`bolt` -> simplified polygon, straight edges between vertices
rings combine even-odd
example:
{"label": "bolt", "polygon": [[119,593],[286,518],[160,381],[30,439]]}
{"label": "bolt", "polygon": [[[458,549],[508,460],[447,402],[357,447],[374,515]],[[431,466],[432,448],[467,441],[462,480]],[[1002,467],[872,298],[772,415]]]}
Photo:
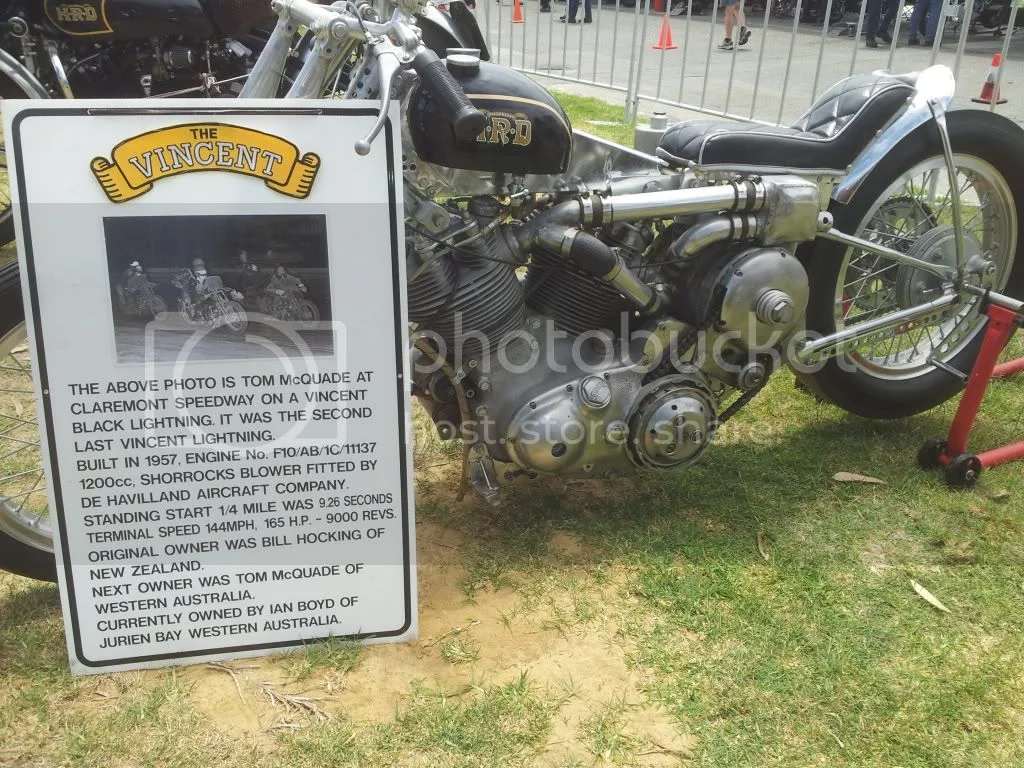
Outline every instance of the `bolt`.
{"label": "bolt", "polygon": [[475,360],[470,360],[468,363],[468,367],[472,369],[473,369],[477,368],[478,364],[479,363]]}
{"label": "bolt", "polygon": [[542,324],[540,318],[531,318],[528,324],[530,328],[535,329],[539,329]]}
{"label": "bolt", "polygon": [[968,481],[972,481],[976,479],[977,473],[973,470],[970,469],[965,472],[965,479]]}
{"label": "bolt", "polygon": [[490,388],[490,382],[486,379],[482,379],[478,385],[481,391],[488,391]]}
{"label": "bolt", "polygon": [[675,453],[677,446],[675,443],[668,443],[665,448],[665,454],[671,455]]}

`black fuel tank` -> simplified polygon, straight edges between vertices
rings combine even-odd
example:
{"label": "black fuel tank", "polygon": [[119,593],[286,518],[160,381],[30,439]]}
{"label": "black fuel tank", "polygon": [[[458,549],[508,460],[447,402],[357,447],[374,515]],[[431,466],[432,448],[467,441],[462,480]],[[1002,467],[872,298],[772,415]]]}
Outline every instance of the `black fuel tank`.
{"label": "black fuel tank", "polygon": [[431,94],[418,83],[411,95],[408,112],[410,134],[417,154],[426,162],[450,168],[517,174],[556,174],[566,171],[572,149],[572,130],[568,119],[558,103],[540,86],[524,75],[506,67],[481,61],[476,67],[448,67],[473,104],[487,115],[487,123],[483,132],[474,141],[462,141],[456,138],[450,122],[440,111]]}
{"label": "black fuel tank", "polygon": [[194,40],[208,39],[216,33],[213,24],[200,0],[44,0],[44,11],[49,21],[65,34],[85,38],[134,39],[177,35]]}

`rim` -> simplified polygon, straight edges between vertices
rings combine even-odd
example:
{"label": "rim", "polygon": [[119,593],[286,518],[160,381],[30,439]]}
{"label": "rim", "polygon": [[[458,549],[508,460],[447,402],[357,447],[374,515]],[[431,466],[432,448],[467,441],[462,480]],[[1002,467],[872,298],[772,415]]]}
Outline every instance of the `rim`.
{"label": "rim", "polygon": [[49,515],[46,481],[39,449],[39,437],[30,353],[27,344],[25,325],[21,324],[8,333],[0,342],[0,449],[0,532],[35,549],[53,552],[52,532]]}
{"label": "rim", "polygon": [[[952,231],[951,186],[943,157],[936,156],[920,162],[895,180],[875,201],[857,227],[857,236],[907,253],[920,241],[922,246]],[[996,270],[990,282],[999,291],[1007,284],[1013,264],[1017,233],[1016,212],[1009,187],[1002,175],[983,159],[969,155],[954,155],[967,260],[974,251],[995,263]],[[878,378],[897,380],[918,377],[935,369],[929,358],[947,361],[959,353],[976,335],[985,320],[977,311],[978,299],[967,299],[954,314],[932,324],[901,327],[879,341],[870,342],[846,354],[846,359],[859,369]],[[834,297],[836,331],[924,302],[925,273],[882,257],[851,248],[844,254]],[[929,290],[941,290],[936,283]]]}
{"label": "rim", "polygon": [[[11,218],[13,214],[5,146],[2,128],[0,128],[0,225],[4,225]],[[0,105],[4,100],[0,98]]]}

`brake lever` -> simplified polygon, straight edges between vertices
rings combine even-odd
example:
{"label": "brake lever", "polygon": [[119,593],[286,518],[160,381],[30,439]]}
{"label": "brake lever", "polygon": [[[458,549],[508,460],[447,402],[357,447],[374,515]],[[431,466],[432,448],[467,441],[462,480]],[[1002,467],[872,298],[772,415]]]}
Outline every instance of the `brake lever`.
{"label": "brake lever", "polygon": [[367,136],[355,144],[355,152],[363,157],[369,153],[373,141],[382,129],[387,118],[395,78],[402,68],[402,63],[391,46],[382,41],[370,46],[378,67],[379,78],[381,85],[381,108],[378,114],[375,124]]}

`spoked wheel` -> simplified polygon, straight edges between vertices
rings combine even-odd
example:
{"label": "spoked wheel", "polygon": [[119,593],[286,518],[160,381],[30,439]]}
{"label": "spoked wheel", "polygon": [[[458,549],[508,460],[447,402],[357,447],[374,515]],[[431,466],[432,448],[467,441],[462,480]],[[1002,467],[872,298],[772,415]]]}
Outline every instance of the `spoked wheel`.
{"label": "spoked wheel", "polygon": [[165,314],[168,310],[165,300],[161,296],[153,295],[148,302],[149,310],[153,319],[159,318],[160,316]]}
{"label": "spoked wheel", "polygon": [[39,445],[39,435],[32,378],[32,362],[27,344],[17,263],[11,263],[0,268],[0,568],[28,577],[46,580],[56,580],[51,523],[48,511],[48,498]]}
{"label": "spoked wheel", "polygon": [[225,305],[222,317],[222,327],[226,328],[229,332],[235,335],[241,335],[245,333],[248,324],[248,320],[244,310],[238,302],[228,301]]}
{"label": "spoked wheel", "polygon": [[[873,418],[898,418],[927,410],[957,393],[963,382],[945,368],[969,373],[980,345],[985,319],[978,311],[978,300],[968,297],[930,323],[907,323],[891,329],[880,338],[855,346],[814,373],[799,376],[812,392],[856,414]],[[832,206],[837,229],[934,263],[955,266],[952,190],[934,124],[927,124],[902,141],[863,183],[850,204]],[[986,286],[1016,294],[1024,266],[1018,234],[1019,202],[1024,200],[1024,169],[1017,128],[1000,117],[976,110],[949,113],[947,117],[953,148],[966,254],[984,257],[993,267],[983,280]],[[948,288],[930,274],[880,256],[829,242],[817,244],[806,260],[811,288],[807,328],[825,335],[939,298]]]}
{"label": "spoked wheel", "polygon": [[298,302],[298,318],[300,327],[305,328],[312,328],[316,326],[320,319],[320,314],[316,304],[309,300],[303,299]]}

